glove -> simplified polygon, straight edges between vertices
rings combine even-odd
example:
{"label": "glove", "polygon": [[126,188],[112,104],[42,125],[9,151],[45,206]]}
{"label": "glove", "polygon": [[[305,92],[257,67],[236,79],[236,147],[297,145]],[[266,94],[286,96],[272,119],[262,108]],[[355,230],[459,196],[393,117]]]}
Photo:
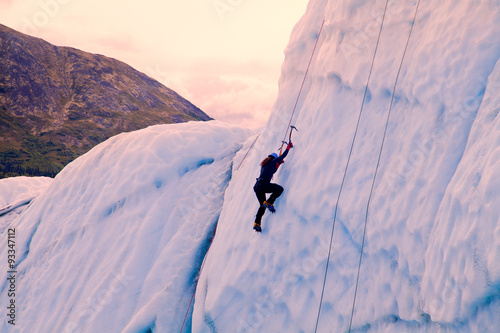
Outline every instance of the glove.
{"label": "glove", "polygon": [[287,147],[287,149],[289,149],[293,148],[293,144],[294,143],[290,142]]}

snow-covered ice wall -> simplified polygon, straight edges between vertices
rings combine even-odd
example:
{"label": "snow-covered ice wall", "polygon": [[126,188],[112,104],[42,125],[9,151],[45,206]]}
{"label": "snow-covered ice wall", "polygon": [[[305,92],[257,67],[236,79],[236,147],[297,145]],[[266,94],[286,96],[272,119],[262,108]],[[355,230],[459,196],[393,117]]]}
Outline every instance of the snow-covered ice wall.
{"label": "snow-covered ice wall", "polygon": [[[394,102],[366,222],[366,239],[352,324],[353,331],[456,331],[497,332],[500,328],[500,116],[500,2],[459,0],[423,1],[420,5],[395,92]],[[386,1],[344,0],[311,0],[304,16],[293,30],[285,55],[278,97],[267,126],[229,185],[215,238],[199,281],[193,317],[193,332],[313,332],[316,324],[336,204],[357,123]],[[318,332],[343,332],[349,329],[369,195],[379,154],[393,89],[417,5],[417,0],[389,0],[364,107],[339,201]],[[315,43],[319,40],[292,122],[300,131],[295,134],[295,146],[273,180],[286,188],[276,203],[277,214],[263,216],[263,234],[257,234],[251,229],[258,204],[252,188],[259,171],[259,162],[281,144]],[[240,161],[249,142],[234,161]],[[324,28],[318,39],[318,32],[324,19]]]}
{"label": "snow-covered ice wall", "polygon": [[[212,121],[157,126],[113,137],[71,163],[52,181],[50,185],[9,228],[15,228],[17,271],[15,284],[17,311],[15,326],[8,323],[9,318],[5,314],[11,297],[7,297],[8,282],[5,268],[1,271],[0,302],[4,317],[0,326],[0,332],[145,332],[149,330],[157,332],[179,332],[188,307],[200,265],[204,257],[221,209],[224,192],[231,176],[231,167],[234,155],[250,134],[248,130]],[[7,232],[0,241],[0,257],[7,259]],[[20,182],[2,182],[7,191],[8,184]],[[185,329],[191,330],[189,321]]]}

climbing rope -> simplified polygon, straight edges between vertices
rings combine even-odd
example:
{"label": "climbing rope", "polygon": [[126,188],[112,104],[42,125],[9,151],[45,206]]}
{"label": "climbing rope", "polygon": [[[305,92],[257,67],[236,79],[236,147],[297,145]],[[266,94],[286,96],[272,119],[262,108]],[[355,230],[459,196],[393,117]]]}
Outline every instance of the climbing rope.
{"label": "climbing rope", "polygon": [[262,133],[259,133],[250,147],[247,151],[239,165],[236,170],[238,171],[241,166],[246,158],[248,154],[251,150],[255,144],[257,140],[261,134]]}
{"label": "climbing rope", "polygon": [[366,235],[367,224],[369,213],[369,208],[377,176],[385,141],[386,136],[391,113],[393,106],[396,88],[407,51],[408,47],[412,34],[419,8],[420,4],[420,0],[418,0],[416,7],[415,12],[408,37],[405,47],[397,74],[392,93],[392,95],[385,126],[384,132],[381,144],[377,162],[373,179],[369,196],[367,203],[366,210],[364,225],[364,230],[360,255],[358,267],[357,276],[354,295],[350,321],[349,328],[349,333],[351,330],[352,323],[354,312],[356,299],[358,287],[360,271],[364,248]]}
{"label": "climbing rope", "polygon": [[280,155],[281,155],[283,147],[286,141],[285,141],[288,134],[288,130],[292,131],[293,127],[291,126],[293,117],[295,113],[305,81],[307,77],[310,66],[319,40],[322,32],[325,20],[323,20],[321,27],[318,34],[309,62],[302,82],[296,101],[285,133],[280,150]]}
{"label": "climbing rope", "polygon": [[360,109],[354,134],[344,172],[339,191],[335,207],[331,235],[329,250],[327,259],[326,264],[323,284],[320,299],[316,324],[314,332],[317,332],[319,322],[327,276],[330,259],[334,233],[338,209],[340,199],[347,173],[355,142],[357,135],[361,118],[363,112],[368,90],[368,88],[372,74],[377,53],[380,41],[381,34],[383,27],[386,15],[389,0],[387,0],[385,6],[382,19],[374,52],[372,59],[371,65],[365,88],[362,103]]}

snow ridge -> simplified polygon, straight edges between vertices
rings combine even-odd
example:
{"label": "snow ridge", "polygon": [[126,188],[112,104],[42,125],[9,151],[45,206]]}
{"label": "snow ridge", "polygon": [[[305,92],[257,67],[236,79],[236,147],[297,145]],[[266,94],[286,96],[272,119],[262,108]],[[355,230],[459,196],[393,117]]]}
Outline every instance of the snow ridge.
{"label": "snow ridge", "polygon": [[[19,306],[18,321],[14,330],[36,332],[62,332],[119,331],[123,332],[156,331],[179,331],[189,303],[197,276],[220,213],[224,192],[230,180],[234,156],[251,131],[214,121],[154,126],[135,132],[120,134],[99,145],[67,166],[21,216],[8,227],[16,228],[18,291],[16,301]],[[4,320],[0,327],[1,332],[9,332],[14,328]],[[6,258],[6,237],[2,237],[0,253]],[[9,300],[2,297],[0,304],[6,307]]]}

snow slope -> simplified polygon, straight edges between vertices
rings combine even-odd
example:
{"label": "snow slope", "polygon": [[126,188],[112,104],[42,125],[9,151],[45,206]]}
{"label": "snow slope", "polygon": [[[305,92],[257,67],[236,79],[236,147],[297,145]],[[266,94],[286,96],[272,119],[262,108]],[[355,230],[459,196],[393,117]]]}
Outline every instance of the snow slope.
{"label": "snow slope", "polygon": [[52,180],[52,178],[46,177],[26,177],[16,177],[1,179],[0,182],[0,233],[2,233],[9,224],[11,222],[15,219],[26,209],[28,204],[36,197],[38,196],[48,187]]}
{"label": "snow slope", "polygon": [[1,179],[0,182],[0,208],[4,208],[8,206],[16,206],[15,202],[26,201],[30,201],[41,193],[49,185],[53,178],[45,177],[23,177],[16,177]]}
{"label": "snow slope", "polygon": [[[500,229],[499,225],[500,205],[500,116],[500,2],[455,0],[422,1],[399,78],[373,193],[367,208],[394,85],[418,1],[389,1],[371,79],[339,202],[321,311],[318,323],[318,332],[343,332],[349,329],[352,310],[352,331],[429,331],[496,332],[500,331]],[[282,69],[279,95],[267,126],[228,187],[216,234],[198,284],[193,317],[193,332],[313,332],[316,324],[336,207],[386,1],[340,0],[311,0],[304,16],[293,30]],[[263,234],[256,234],[251,228],[258,204],[252,189],[262,159],[277,148],[284,136],[323,18],[325,23],[292,123],[300,130],[295,135],[295,146],[273,180],[286,188],[276,203],[277,214],[263,216]],[[365,221],[367,228],[354,312],[353,305]],[[236,160],[243,158],[244,150],[236,156]]]}
{"label": "snow slope", "polygon": [[[116,136],[99,145],[67,166],[21,216],[8,227],[16,229],[17,273],[17,319],[15,327],[9,324],[5,318],[0,325],[1,332],[141,332],[149,329],[159,332],[179,331],[194,289],[196,277],[220,213],[224,191],[231,177],[231,167],[234,154],[251,133],[247,130],[212,121],[157,126]],[[1,258],[7,258],[7,236],[4,232],[0,244]],[[1,294],[7,296],[6,270],[2,270]],[[6,310],[9,298],[1,296],[0,306]]]}

